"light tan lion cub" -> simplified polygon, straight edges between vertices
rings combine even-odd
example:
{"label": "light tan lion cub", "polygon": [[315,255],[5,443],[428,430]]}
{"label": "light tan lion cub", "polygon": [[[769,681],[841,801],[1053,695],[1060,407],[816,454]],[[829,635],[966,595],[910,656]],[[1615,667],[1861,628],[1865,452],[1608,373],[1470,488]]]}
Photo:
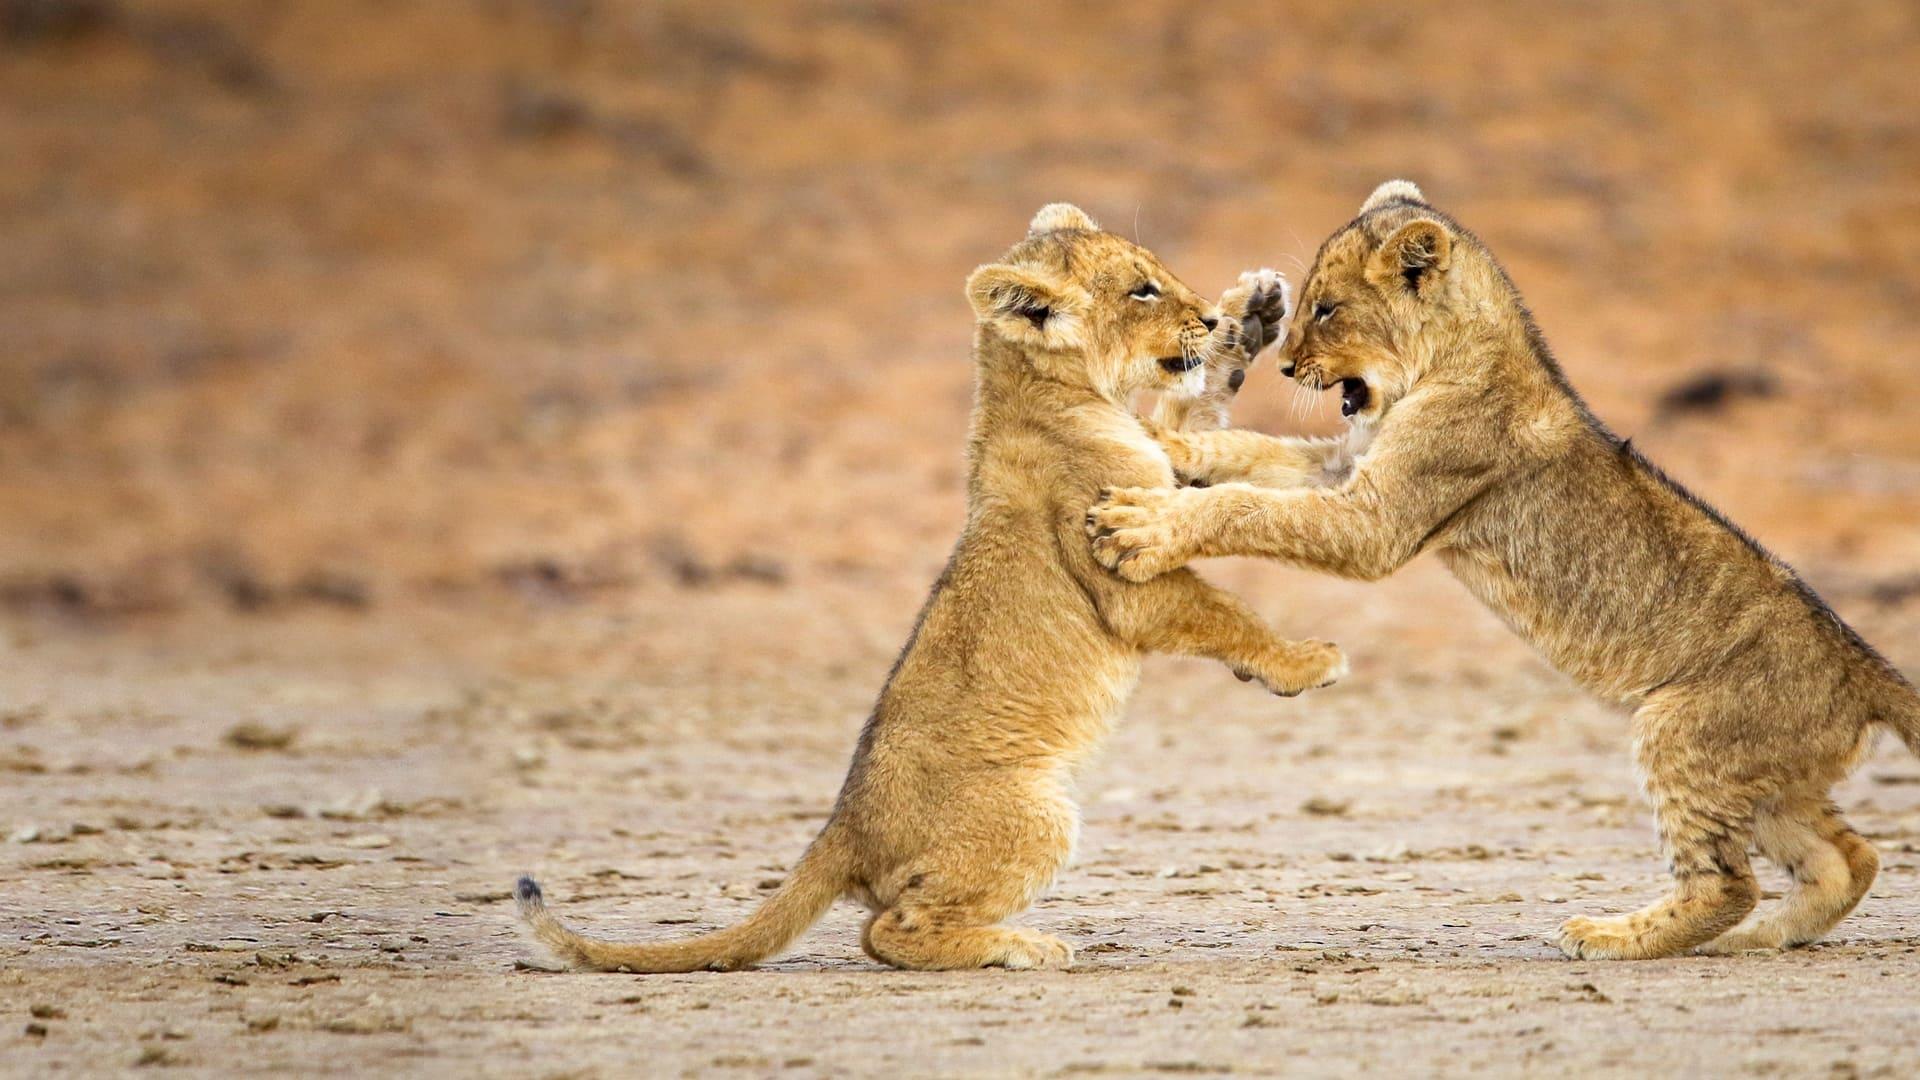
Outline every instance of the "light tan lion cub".
{"label": "light tan lion cub", "polygon": [[[1241,432],[1166,434],[1168,450],[1180,472],[1217,482],[1211,488],[1120,490],[1088,516],[1098,558],[1130,580],[1149,580],[1198,556],[1262,555],[1356,579],[1377,580],[1428,549],[1545,657],[1595,694],[1633,709],[1633,747],[1676,885],[1662,901],[1623,917],[1569,919],[1557,942],[1573,958],[1639,958],[1802,945],[1820,938],[1865,896],[1877,872],[1877,852],[1841,819],[1828,791],[1858,760],[1877,725],[1890,726],[1920,754],[1920,696],[1786,566],[1606,429],[1565,381],[1508,277],[1483,245],[1403,181],[1380,187],[1353,221],[1322,245],[1282,352],[1283,370],[1316,390],[1339,385],[1357,460],[1340,486],[1284,491],[1224,480],[1301,485],[1325,476],[1332,447]],[[1793,874],[1784,902],[1742,926],[1760,896],[1749,863],[1749,844]]]}
{"label": "light tan lion cub", "polygon": [[1171,484],[1170,463],[1126,404],[1137,391],[1180,387],[1207,399],[1209,369],[1231,380],[1248,304],[1269,306],[1275,291],[1256,282],[1233,295],[1225,322],[1144,249],[1100,230],[1081,210],[1060,203],[1040,210],[1025,241],[970,277],[966,291],[976,313],[976,400],[969,437],[968,522],[859,740],[845,785],[827,824],[779,889],[744,923],[688,940],[621,944],[575,935],[546,912],[538,885],[524,877],[516,890],[521,912],[541,941],[579,968],[657,972],[740,969],[783,949],[844,894],[870,907],[862,947],[877,960],[908,969],[1061,967],[1072,959],[1065,941],[1000,922],[1028,906],[1069,859],[1080,823],[1070,792],[1076,770],[1097,747],[1134,686],[1144,652],[1208,655],[1285,696],[1330,683],[1346,670],[1341,652],[1328,643],[1280,640],[1241,602],[1183,570],[1135,584],[1111,576],[1092,559],[1081,530],[1086,507],[1107,486]]}

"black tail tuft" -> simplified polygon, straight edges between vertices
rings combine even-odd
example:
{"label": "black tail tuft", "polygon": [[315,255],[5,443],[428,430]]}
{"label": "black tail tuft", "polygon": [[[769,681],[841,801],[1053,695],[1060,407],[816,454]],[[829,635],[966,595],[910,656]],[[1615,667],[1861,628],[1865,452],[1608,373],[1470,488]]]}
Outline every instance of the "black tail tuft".
{"label": "black tail tuft", "polygon": [[523,875],[516,882],[515,894],[517,902],[521,905],[541,905],[544,901],[542,890],[538,884],[531,876]]}

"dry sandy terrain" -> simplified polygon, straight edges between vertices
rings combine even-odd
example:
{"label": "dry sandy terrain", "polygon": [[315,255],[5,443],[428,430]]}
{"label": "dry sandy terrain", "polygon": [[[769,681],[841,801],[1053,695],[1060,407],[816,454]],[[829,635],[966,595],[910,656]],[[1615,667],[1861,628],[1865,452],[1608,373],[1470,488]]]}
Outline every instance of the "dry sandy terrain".
{"label": "dry sandy terrain", "polygon": [[[1413,21],[1402,4],[1172,12],[1150,3],[925,5],[577,0],[0,0],[0,1074],[88,1073],[142,1065],[184,1072],[843,1075],[1224,1072],[1913,1074],[1920,1057],[1920,765],[1889,741],[1837,796],[1883,856],[1875,892],[1825,944],[1793,954],[1616,965],[1566,962],[1544,940],[1565,916],[1638,907],[1664,880],[1628,762],[1626,721],[1575,694],[1429,563],[1371,588],[1250,563],[1209,567],[1291,634],[1339,639],[1356,663],[1343,686],[1280,702],[1201,662],[1155,661],[1103,760],[1085,777],[1082,857],[1029,919],[1078,945],[1072,973],[909,975],[870,964],[845,904],[786,957],[749,974],[651,977],[554,975],[516,934],[505,889],[532,869],[564,918],[609,934],[676,935],[739,918],[799,852],[829,807],[857,729],[960,520],[969,325],[958,285],[1044,202],[1068,197],[1147,242],[1202,290],[1260,263],[1297,269],[1380,178],[1410,174],[1503,254],[1569,372],[1602,416],[1783,554],[1898,665],[1920,667],[1920,12],[1904,2],[1808,6],[1488,4]],[[1238,416],[1265,430],[1328,430],[1328,402],[1296,401],[1262,368]]]}
{"label": "dry sandy terrain", "polygon": [[[1432,645],[1408,663],[1361,587],[1298,581],[1275,617],[1356,643],[1353,684],[1283,703],[1198,662],[1158,662],[1106,758],[1086,779],[1083,855],[1029,921],[1073,939],[1081,959],[1072,973],[903,974],[876,967],[857,948],[859,911],[843,904],[790,955],[753,973],[658,977],[549,975],[515,929],[505,891],[515,871],[537,869],[566,917],[608,933],[677,934],[738,918],[797,854],[825,814],[865,704],[915,598],[831,589],[803,598],[754,587],[639,595],[617,608],[514,619],[491,649],[444,645],[469,624],[442,611],[394,626],[363,616],[173,625],[163,632],[26,635],[0,689],[17,707],[4,720],[0,817],[16,832],[0,849],[0,996],[9,1014],[0,1063],[21,1073],[153,1063],[203,1069],[516,1073],[964,1074],[1395,1069],[1459,1073],[1700,1067],[1709,1071],[1911,1073],[1920,968],[1920,764],[1885,748],[1842,793],[1886,863],[1874,895],[1825,945],[1790,955],[1617,964],[1566,962],[1543,938],[1568,914],[1635,907],[1661,886],[1660,866],[1626,766],[1624,721],[1579,699],[1428,568],[1380,590],[1418,610]],[[678,628],[732,649],[639,661],[630,646]]]}

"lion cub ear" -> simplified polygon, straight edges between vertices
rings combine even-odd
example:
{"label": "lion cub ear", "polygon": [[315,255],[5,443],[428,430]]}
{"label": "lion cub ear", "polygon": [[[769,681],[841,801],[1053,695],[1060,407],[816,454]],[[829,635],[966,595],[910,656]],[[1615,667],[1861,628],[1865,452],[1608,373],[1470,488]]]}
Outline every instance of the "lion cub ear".
{"label": "lion cub ear", "polygon": [[1057,347],[1070,344],[1072,317],[1066,309],[1071,300],[1067,291],[1048,278],[1031,270],[1004,264],[989,264],[977,268],[967,280],[966,292],[977,318],[996,327],[1008,338],[1024,343]]}
{"label": "lion cub ear", "polygon": [[1419,218],[1401,225],[1369,258],[1365,273],[1368,280],[1382,290],[1405,289],[1424,298],[1431,296],[1438,282],[1450,268],[1453,240],[1445,225],[1431,218]]}
{"label": "lion cub ear", "polygon": [[1072,204],[1061,202],[1046,205],[1039,210],[1030,222],[1028,234],[1029,238],[1040,236],[1054,231],[1071,230],[1098,231],[1099,226],[1087,213]]}
{"label": "lion cub ear", "polygon": [[1360,209],[1360,217],[1373,211],[1398,202],[1413,203],[1423,207],[1430,206],[1420,188],[1410,181],[1402,179],[1393,179],[1381,183],[1367,198]]}

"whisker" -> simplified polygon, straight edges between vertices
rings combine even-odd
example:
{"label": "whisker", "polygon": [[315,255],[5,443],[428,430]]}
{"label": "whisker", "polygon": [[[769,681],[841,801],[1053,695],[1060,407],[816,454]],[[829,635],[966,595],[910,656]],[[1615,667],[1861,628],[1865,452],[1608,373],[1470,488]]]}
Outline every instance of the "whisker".
{"label": "whisker", "polygon": [[[1296,255],[1290,252],[1285,256],[1292,260],[1295,265],[1299,266],[1303,277],[1308,273],[1309,267]],[[1285,227],[1296,249],[1304,245],[1297,231],[1289,225]]]}

